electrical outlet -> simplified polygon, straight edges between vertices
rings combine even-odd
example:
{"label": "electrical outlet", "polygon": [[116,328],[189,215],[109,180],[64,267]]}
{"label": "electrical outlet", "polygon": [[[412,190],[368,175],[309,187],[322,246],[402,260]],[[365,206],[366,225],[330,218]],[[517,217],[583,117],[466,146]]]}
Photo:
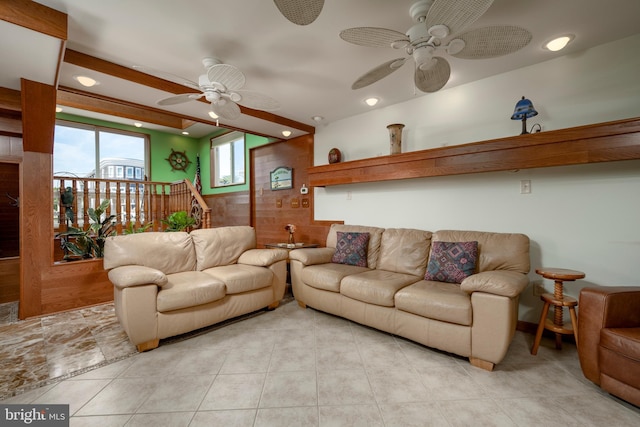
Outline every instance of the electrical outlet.
{"label": "electrical outlet", "polygon": [[533,296],[540,296],[546,292],[542,281],[538,280],[539,281],[534,281],[532,282],[532,286]]}
{"label": "electrical outlet", "polygon": [[352,200],[352,195],[351,191],[347,191],[346,195],[346,199],[348,200]]}

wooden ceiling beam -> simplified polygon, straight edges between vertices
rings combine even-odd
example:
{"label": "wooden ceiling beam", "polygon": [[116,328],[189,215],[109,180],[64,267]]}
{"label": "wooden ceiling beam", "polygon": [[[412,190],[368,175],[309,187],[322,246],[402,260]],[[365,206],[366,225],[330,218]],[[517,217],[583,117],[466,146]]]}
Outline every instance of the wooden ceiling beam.
{"label": "wooden ceiling beam", "polygon": [[40,4],[30,0],[13,0],[0,2],[0,15],[2,20],[12,23],[37,32],[62,40],[67,40],[67,14]]}
{"label": "wooden ceiling beam", "polygon": [[[193,89],[185,86],[126,67],[104,60],[73,50],[67,49],[64,56],[64,62],[106,74],[156,89],[175,94],[192,93]],[[315,133],[315,128],[313,127],[272,113],[240,106],[240,110],[244,114],[274,123],[300,130],[311,134]],[[208,104],[208,100],[200,99],[204,103]]]}

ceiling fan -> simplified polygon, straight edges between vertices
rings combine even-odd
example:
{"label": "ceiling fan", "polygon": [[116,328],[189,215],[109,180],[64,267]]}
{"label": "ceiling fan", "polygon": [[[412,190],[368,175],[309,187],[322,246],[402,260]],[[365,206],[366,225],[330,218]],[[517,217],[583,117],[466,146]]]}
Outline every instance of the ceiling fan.
{"label": "ceiling fan", "polygon": [[211,111],[217,116],[223,119],[230,120],[237,119],[241,113],[239,105],[254,109],[269,111],[279,109],[279,103],[271,97],[257,92],[241,89],[244,85],[246,80],[245,76],[237,67],[223,63],[219,60],[214,58],[204,58],[202,62],[207,72],[199,76],[198,83],[176,76],[170,76],[179,79],[180,83],[199,92],[181,94],[158,100],[157,104],[163,106],[174,105],[199,99],[203,97],[211,104]]}
{"label": "ceiling fan", "polygon": [[[414,83],[419,90],[425,92],[437,92],[448,82],[451,70],[448,61],[440,55],[444,53],[461,59],[487,59],[512,53],[527,45],[533,36],[525,29],[514,26],[491,26],[462,32],[484,14],[492,4],[494,0],[422,0],[413,4],[410,9],[410,14],[416,23],[404,34],[394,30],[374,27],[357,27],[344,30],[339,34],[343,40],[358,45],[372,47],[391,47],[397,49],[405,49],[406,53],[413,58],[415,65]],[[378,81],[400,68],[407,61],[408,57],[391,60],[367,72],[353,83],[352,89],[360,89]]]}
{"label": "ceiling fan", "polygon": [[324,0],[274,0],[275,4],[284,17],[286,18],[291,22],[298,25],[308,25],[315,21],[321,12],[324,5]]}

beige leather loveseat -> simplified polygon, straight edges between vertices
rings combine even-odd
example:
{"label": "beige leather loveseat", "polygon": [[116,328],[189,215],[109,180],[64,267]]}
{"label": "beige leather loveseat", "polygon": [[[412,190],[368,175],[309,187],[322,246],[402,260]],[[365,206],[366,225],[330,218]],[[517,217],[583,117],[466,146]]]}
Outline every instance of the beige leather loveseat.
{"label": "beige leather loveseat", "polygon": [[128,235],[109,237],[105,244],[104,268],[108,270],[109,279],[114,285],[114,298],[116,315],[131,341],[141,351],[149,350],[158,346],[160,339],[181,334],[266,307],[276,308],[283,297],[286,284],[286,263],[288,252],[283,249],[256,249],[255,229],[247,226],[237,226],[195,230],[190,233],[182,232],[148,232]]}
{"label": "beige leather loveseat", "polygon": [[[503,359],[513,338],[518,317],[518,297],[528,284],[527,274],[530,268],[529,238],[522,234],[516,234],[450,230],[433,232],[411,229],[395,229],[333,224],[328,234],[325,248],[298,249],[290,252],[291,274],[294,295],[299,304],[344,317],[353,321],[413,340],[422,344],[469,358],[472,365],[491,370]],[[368,235],[364,261],[352,256],[359,248],[350,247],[350,243]],[[463,278],[458,273],[456,262],[466,270],[468,277]],[[472,270],[468,269],[470,261],[475,261]]]}

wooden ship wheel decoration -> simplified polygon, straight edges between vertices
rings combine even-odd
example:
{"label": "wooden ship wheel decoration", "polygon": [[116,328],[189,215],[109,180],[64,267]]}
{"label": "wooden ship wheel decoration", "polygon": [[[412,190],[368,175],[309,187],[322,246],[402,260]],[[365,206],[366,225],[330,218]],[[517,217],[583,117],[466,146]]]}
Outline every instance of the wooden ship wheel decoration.
{"label": "wooden ship wheel decoration", "polygon": [[184,151],[176,151],[172,149],[171,153],[167,159],[173,170],[185,171],[190,163],[191,163],[186,154],[186,150]]}

